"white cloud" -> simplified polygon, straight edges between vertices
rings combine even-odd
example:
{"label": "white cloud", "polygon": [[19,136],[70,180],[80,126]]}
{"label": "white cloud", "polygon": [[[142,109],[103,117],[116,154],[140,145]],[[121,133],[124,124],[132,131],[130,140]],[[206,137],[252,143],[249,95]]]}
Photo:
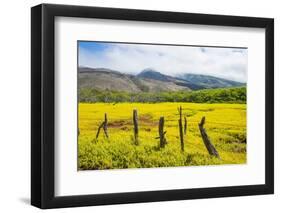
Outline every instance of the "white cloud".
{"label": "white cloud", "polygon": [[162,73],[169,75],[175,75],[185,73],[190,73],[210,75],[243,82],[247,82],[247,49],[227,48],[194,47],[190,46],[141,45],[137,44],[111,44],[106,49],[97,52],[95,51],[92,52],[84,48],[80,48],[79,53],[79,65],[97,68],[98,67],[107,68],[123,72],[136,74],[146,68],[152,68]]}

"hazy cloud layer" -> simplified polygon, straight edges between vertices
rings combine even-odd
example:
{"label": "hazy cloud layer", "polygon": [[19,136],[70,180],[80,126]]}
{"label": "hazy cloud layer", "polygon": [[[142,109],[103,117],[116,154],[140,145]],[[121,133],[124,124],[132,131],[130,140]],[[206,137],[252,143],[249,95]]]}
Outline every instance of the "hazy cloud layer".
{"label": "hazy cloud layer", "polygon": [[151,68],[165,74],[174,76],[175,75],[185,73],[190,73],[210,75],[243,82],[247,82],[247,49],[229,48],[217,48],[203,47],[181,46],[154,45],[132,44],[111,43],[91,42],[79,42],[79,66],[84,66],[96,68],[107,68],[127,73],[137,74],[146,68]]}

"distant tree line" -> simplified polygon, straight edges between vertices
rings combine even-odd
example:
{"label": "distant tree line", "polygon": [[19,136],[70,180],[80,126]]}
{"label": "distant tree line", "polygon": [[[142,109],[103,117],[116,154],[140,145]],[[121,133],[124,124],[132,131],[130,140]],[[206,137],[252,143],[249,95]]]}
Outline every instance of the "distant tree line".
{"label": "distant tree line", "polygon": [[91,88],[81,88],[79,91],[79,102],[93,103],[98,102],[112,103],[127,102],[155,103],[160,102],[183,102],[206,103],[246,103],[246,87],[241,87],[237,88],[229,88],[211,89],[207,89],[194,91],[158,92],[153,93],[149,92],[140,92],[134,93],[119,91],[99,90]]}

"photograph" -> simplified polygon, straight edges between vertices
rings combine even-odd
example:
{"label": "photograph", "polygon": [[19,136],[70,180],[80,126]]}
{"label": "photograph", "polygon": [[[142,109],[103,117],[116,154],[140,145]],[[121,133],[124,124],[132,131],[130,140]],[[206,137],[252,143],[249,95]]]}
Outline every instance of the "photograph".
{"label": "photograph", "polygon": [[77,41],[78,109],[78,170],[94,170],[191,166],[223,165],[230,164],[247,164],[247,47],[226,47],[210,46],[163,44],[129,43],[94,41]]}
{"label": "photograph", "polygon": [[[28,79],[28,98],[18,94],[21,90],[15,89],[15,95],[6,92],[10,99],[16,100],[17,104],[2,104],[11,107],[16,106],[12,114],[20,110],[18,98],[30,101],[28,111],[23,108],[22,116],[30,115],[30,145],[27,152],[29,167],[20,166],[20,171],[11,166],[19,163],[7,164],[12,168],[7,177],[22,175],[30,180],[30,191],[17,199],[22,201],[30,197],[30,204],[41,209],[64,208],[127,204],[131,207],[135,203],[158,202],[187,200],[202,199],[202,203],[209,199],[248,196],[236,201],[242,205],[233,205],[226,199],[221,211],[233,206],[233,212],[239,212],[241,206],[252,211],[252,207],[265,195],[275,197],[274,177],[275,172],[274,159],[275,104],[274,82],[279,82],[274,76],[274,31],[274,14],[281,17],[277,11],[267,10],[262,14],[249,4],[244,6],[252,9],[244,13],[231,10],[221,14],[221,8],[233,8],[227,3],[222,7],[211,4],[202,4],[202,12],[190,4],[176,8],[174,3],[153,6],[152,0],[147,6],[97,5],[34,4],[22,16],[30,13],[28,32],[22,42],[16,42],[17,48],[11,48],[11,42],[6,42],[11,51],[5,51],[12,56],[7,71],[16,63],[14,51],[30,50],[30,60],[26,60],[27,54],[21,54],[20,60],[30,66],[30,75],[26,75],[20,65],[20,73]],[[6,113],[10,122],[6,122],[14,134],[16,126],[11,113]],[[24,82],[21,77],[16,84],[4,77],[7,89]],[[268,202],[260,202],[256,209],[268,209]],[[18,194],[7,184],[7,194]],[[188,206],[196,211],[199,207],[189,202]],[[17,149],[3,149],[19,151],[16,155],[21,156],[23,148]],[[209,205],[200,205],[206,212],[210,210]],[[9,153],[5,159],[13,160]],[[267,2],[263,8],[271,7]],[[15,23],[22,20],[15,17]],[[20,28],[10,28],[15,32]],[[9,33],[18,37],[19,33]],[[8,203],[7,208],[15,205]],[[271,203],[272,208],[278,203]],[[29,48],[21,47],[28,44]]]}

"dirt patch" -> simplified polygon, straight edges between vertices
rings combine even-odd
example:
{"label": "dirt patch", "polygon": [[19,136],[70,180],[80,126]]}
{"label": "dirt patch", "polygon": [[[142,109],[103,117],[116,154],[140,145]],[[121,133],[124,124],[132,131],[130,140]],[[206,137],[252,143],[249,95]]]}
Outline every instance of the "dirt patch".
{"label": "dirt patch", "polygon": [[139,125],[148,126],[156,126],[158,125],[158,121],[153,120],[151,115],[149,114],[142,114],[144,115],[140,115],[139,118]]}
{"label": "dirt patch", "polygon": [[198,111],[207,112],[213,111],[216,110],[212,108],[208,108],[206,109],[198,109]]}
{"label": "dirt patch", "polygon": [[[127,126],[132,126],[133,124],[132,120],[116,120],[114,121],[109,121],[108,123],[108,127],[111,128],[119,128],[123,130],[127,130],[129,127]],[[149,114],[141,114],[143,115],[139,115],[138,122],[139,120],[139,126],[156,126],[158,125],[158,121],[156,121],[152,120],[152,116]],[[146,128],[145,132],[146,131],[150,131],[151,130],[150,128]]]}
{"label": "dirt patch", "polygon": [[126,126],[122,126],[124,127],[119,128],[124,131],[128,131],[130,129]]}
{"label": "dirt patch", "polygon": [[127,125],[132,125],[132,121],[126,120],[115,120],[117,121],[108,122],[108,127],[117,128]]}
{"label": "dirt patch", "polygon": [[151,120],[152,120],[152,116],[149,114],[141,114],[143,115],[139,115],[139,120],[142,121],[147,121],[147,122]]}

